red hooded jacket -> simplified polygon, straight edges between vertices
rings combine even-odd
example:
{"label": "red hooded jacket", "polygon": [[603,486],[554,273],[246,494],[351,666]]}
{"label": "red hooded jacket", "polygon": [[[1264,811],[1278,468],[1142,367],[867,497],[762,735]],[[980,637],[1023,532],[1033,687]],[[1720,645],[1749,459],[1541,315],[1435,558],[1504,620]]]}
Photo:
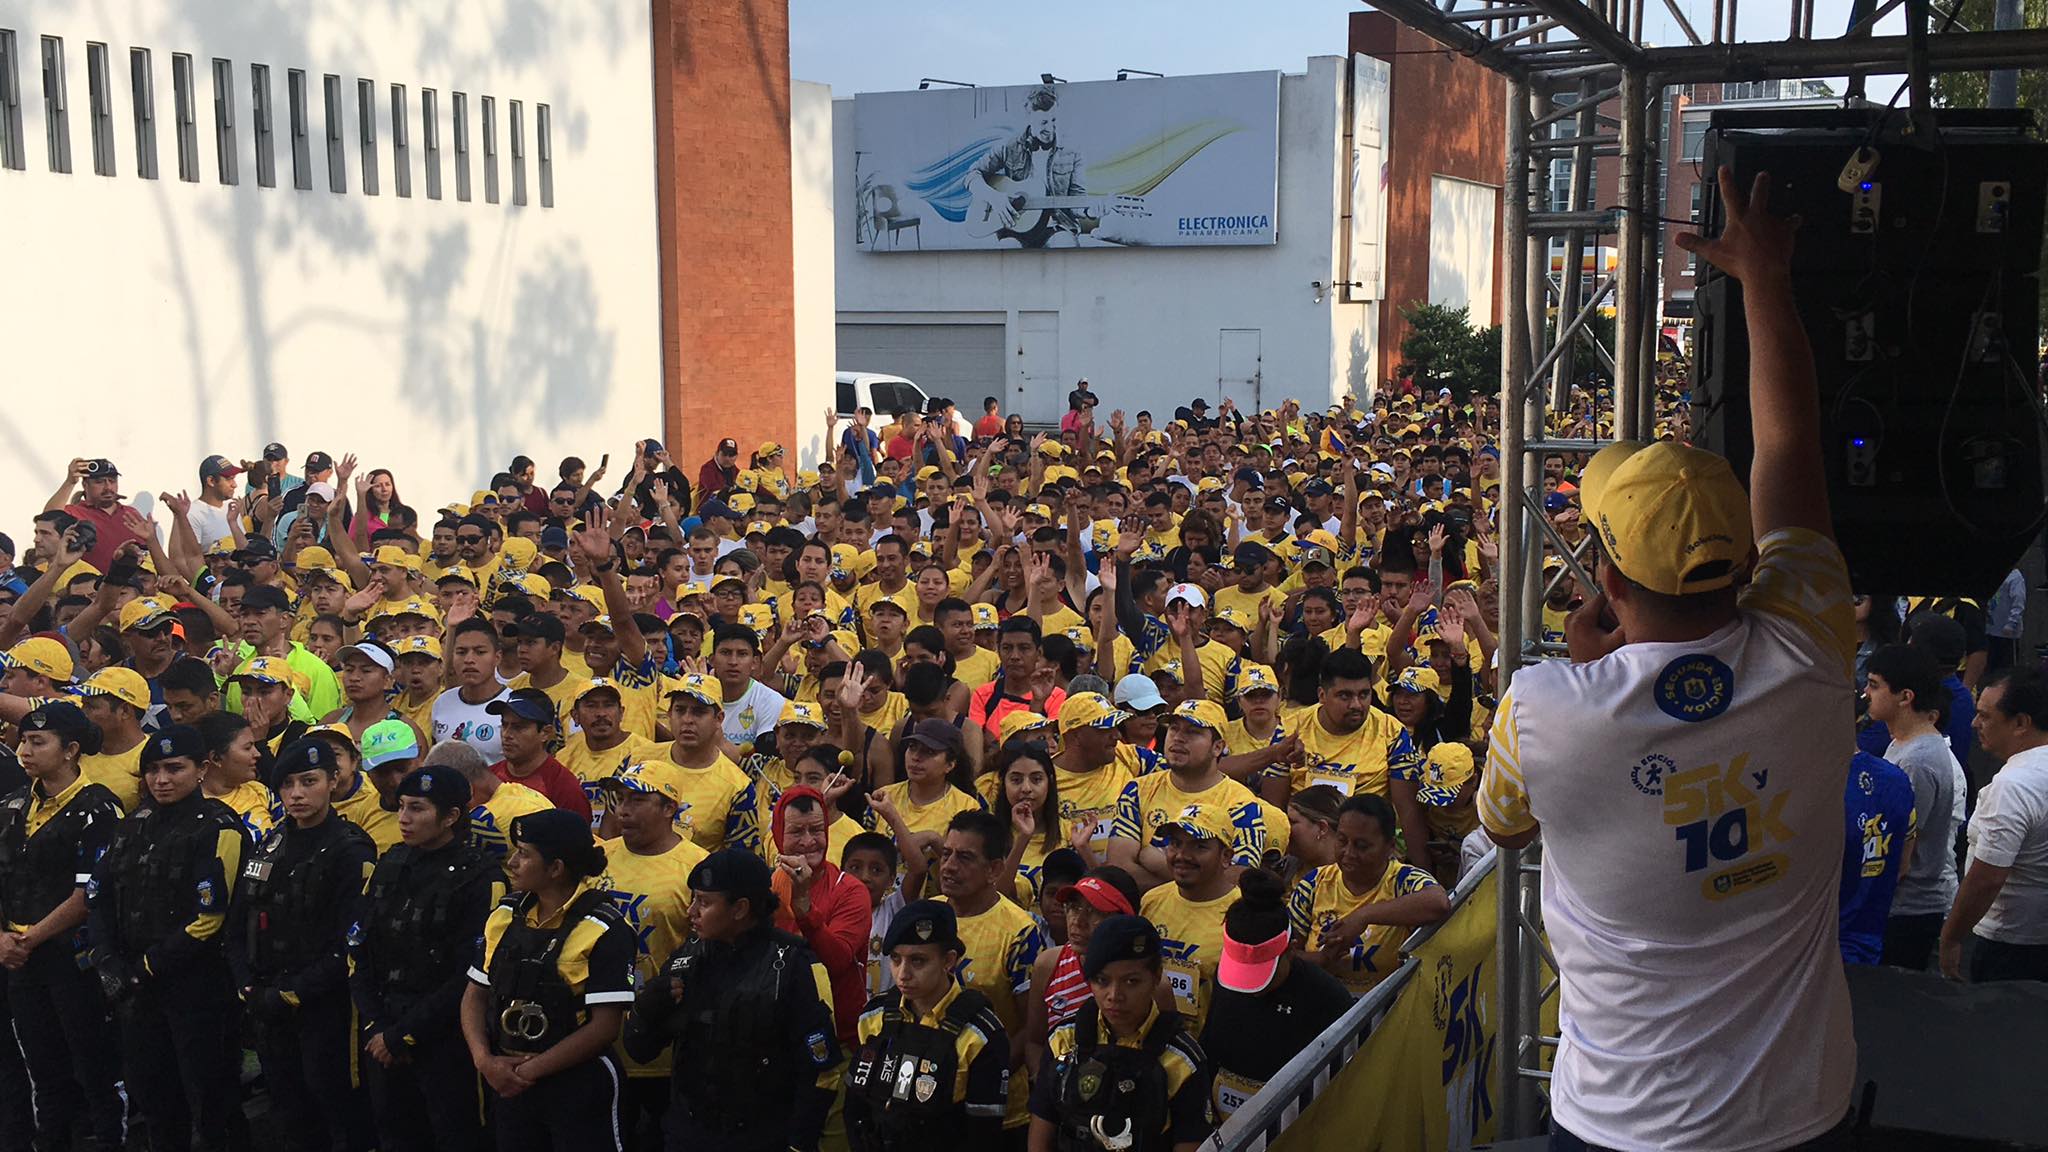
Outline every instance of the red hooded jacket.
{"label": "red hooded jacket", "polygon": [[[867,968],[872,916],[867,887],[827,860],[822,862],[809,890],[810,911],[800,916],[794,912],[793,882],[787,870],[777,867],[772,882],[781,904],[775,915],[776,926],[801,936],[824,966],[830,980],[836,1028],[845,1051],[853,1050],[858,1019],[868,999]],[[772,834],[779,853],[782,844],[785,810],[792,800],[803,795],[825,808],[829,819],[833,809],[816,789],[800,786],[781,793],[772,816]]]}

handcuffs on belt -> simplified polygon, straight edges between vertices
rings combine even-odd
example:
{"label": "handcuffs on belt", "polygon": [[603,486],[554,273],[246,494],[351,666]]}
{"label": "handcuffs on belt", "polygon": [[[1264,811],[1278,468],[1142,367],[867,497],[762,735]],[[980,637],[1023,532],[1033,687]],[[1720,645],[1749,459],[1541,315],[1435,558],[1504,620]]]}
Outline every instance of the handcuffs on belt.
{"label": "handcuffs on belt", "polygon": [[501,1013],[499,1021],[501,1030],[506,1036],[529,1042],[539,1041],[546,1036],[549,1030],[549,1022],[545,1011],[535,1002],[528,1000],[519,1000],[511,1003]]}

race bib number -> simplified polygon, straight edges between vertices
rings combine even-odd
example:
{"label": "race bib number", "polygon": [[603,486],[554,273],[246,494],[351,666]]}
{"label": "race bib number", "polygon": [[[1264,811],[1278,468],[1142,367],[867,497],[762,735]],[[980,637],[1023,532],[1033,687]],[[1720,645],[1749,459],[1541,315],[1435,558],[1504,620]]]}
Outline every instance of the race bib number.
{"label": "race bib number", "polygon": [[1224,1069],[1217,1069],[1213,1080],[1215,1109],[1219,1120],[1226,1118],[1249,1102],[1263,1084],[1234,1074]]}
{"label": "race bib number", "polygon": [[1334,788],[1347,797],[1352,794],[1352,779],[1347,776],[1326,776],[1316,779],[1316,783],[1326,785]]}
{"label": "race bib number", "polygon": [[1164,961],[1165,975],[1169,989],[1179,1010],[1191,1019],[1195,1012],[1201,973],[1196,965],[1183,961],[1168,959]]}

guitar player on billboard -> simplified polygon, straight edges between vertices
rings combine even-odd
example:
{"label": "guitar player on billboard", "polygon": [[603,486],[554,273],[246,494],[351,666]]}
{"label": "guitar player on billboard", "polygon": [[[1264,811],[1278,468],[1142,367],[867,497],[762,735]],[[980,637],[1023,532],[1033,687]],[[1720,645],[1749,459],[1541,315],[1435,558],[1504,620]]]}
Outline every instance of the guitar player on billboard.
{"label": "guitar player on billboard", "polygon": [[[993,148],[964,178],[976,213],[996,240],[1011,239],[1024,248],[1077,247],[1083,235],[1097,233],[1103,218],[1083,203],[1090,199],[1080,180],[1082,163],[1075,150],[1058,147],[1057,92],[1051,85],[1040,85],[1026,96],[1027,123],[1018,135]],[[1104,233],[1094,238],[1109,243],[1133,242]],[[1049,201],[1059,205],[1034,206]]]}

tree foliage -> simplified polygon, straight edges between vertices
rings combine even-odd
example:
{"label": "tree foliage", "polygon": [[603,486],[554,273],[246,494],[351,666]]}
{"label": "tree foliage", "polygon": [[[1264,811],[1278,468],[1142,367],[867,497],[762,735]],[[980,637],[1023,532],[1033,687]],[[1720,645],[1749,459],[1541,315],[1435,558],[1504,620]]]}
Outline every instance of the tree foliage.
{"label": "tree foliage", "polygon": [[1501,363],[1501,328],[1497,325],[1481,329],[1472,324],[1469,309],[1419,302],[1404,306],[1399,310],[1408,327],[1399,347],[1401,361],[1396,374],[1428,390],[1449,386],[1456,401],[1463,402],[1473,394],[1492,394],[1498,392]]}

